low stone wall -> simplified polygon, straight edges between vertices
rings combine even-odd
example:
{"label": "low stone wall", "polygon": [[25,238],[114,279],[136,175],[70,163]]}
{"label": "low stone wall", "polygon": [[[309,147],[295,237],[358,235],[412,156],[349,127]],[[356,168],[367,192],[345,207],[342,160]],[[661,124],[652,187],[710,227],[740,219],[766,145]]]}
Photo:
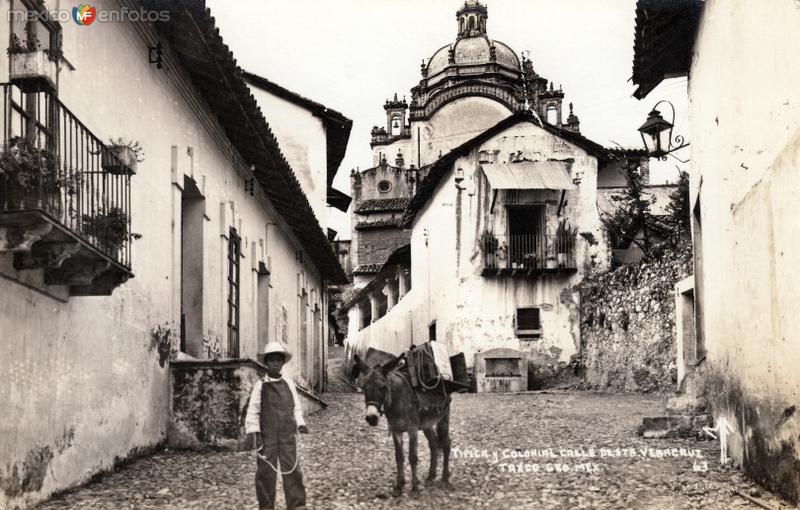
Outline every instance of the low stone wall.
{"label": "low stone wall", "polygon": [[586,280],[581,285],[581,362],[584,372],[586,385],[590,388],[617,391],[641,392],[674,390],[676,377],[676,339],[674,287],[677,282],[692,273],[692,261],[691,246],[687,244],[678,248],[667,248],[659,259],[638,262]]}
{"label": "low stone wall", "polygon": [[[168,433],[168,444],[173,447],[184,448],[196,448],[204,446],[216,446],[234,449],[245,449],[251,447],[246,441],[244,421],[253,383],[265,374],[265,367],[254,360],[231,360],[213,360],[171,361],[170,366],[172,374],[172,410]],[[325,403],[314,395],[298,387],[298,392],[305,416],[325,408]]]}

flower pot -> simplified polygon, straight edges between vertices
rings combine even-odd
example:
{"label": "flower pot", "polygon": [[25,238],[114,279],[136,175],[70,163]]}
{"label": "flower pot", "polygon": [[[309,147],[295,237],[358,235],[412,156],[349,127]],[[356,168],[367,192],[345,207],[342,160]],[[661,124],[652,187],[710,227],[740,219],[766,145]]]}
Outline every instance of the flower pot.
{"label": "flower pot", "polygon": [[57,72],[57,67],[56,62],[52,61],[44,51],[40,50],[22,53],[14,53],[9,56],[10,64],[10,71],[9,78],[11,82],[17,85],[25,92],[46,91],[50,92],[55,91],[55,87]]}
{"label": "flower pot", "polygon": [[61,205],[58,195],[55,193],[37,189],[31,190],[24,189],[14,184],[9,183],[4,187],[0,187],[0,210],[12,211],[33,210],[42,210],[58,218],[60,217]]}
{"label": "flower pot", "polygon": [[557,267],[557,259],[554,257],[549,256],[546,260],[546,268],[549,269],[556,269]]}
{"label": "flower pot", "polygon": [[557,258],[557,264],[559,268],[563,268],[567,267],[567,254],[565,253],[558,253]]}
{"label": "flower pot", "polygon": [[103,168],[109,173],[119,175],[136,175],[137,159],[136,154],[134,150],[127,146],[111,146],[106,149],[103,154]]}
{"label": "flower pot", "polygon": [[113,259],[119,262],[120,247],[115,244],[101,241],[100,246],[103,252]]}

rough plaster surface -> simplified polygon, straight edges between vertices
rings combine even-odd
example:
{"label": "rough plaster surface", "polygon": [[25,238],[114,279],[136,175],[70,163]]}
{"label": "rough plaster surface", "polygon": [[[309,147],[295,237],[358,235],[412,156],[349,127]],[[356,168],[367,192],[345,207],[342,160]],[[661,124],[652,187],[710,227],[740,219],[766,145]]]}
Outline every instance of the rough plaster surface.
{"label": "rough plaster surface", "polygon": [[598,389],[645,392],[674,389],[676,342],[674,291],[675,283],[691,273],[692,263],[690,246],[669,250],[658,260],[640,262],[585,280],[581,287],[581,313],[582,363],[588,385]]}
{"label": "rough plaster surface", "polygon": [[[795,408],[800,405],[800,353],[797,329],[797,304],[800,300],[799,245],[800,220],[796,212],[800,191],[797,180],[800,163],[800,68],[763,55],[788,55],[800,53],[800,41],[792,31],[800,21],[798,3],[787,0],[769,3],[715,0],[706,2],[694,46],[694,56],[689,74],[692,204],[697,204],[702,217],[702,228],[695,228],[695,241],[701,247],[695,289],[700,291],[709,372],[715,376],[708,391],[716,420],[726,416],[736,429],[729,440],[731,456],[743,460],[747,473],[798,502],[800,490],[800,439]],[[748,93],[766,82],[769,90],[755,96]],[[724,95],[720,93],[719,83],[727,83]]]}
{"label": "rough plaster surface", "polygon": [[[263,375],[263,371],[257,365],[246,362],[217,364],[210,362],[202,365],[173,363],[172,368],[173,399],[171,420],[169,425],[168,438],[170,446],[184,448],[196,448],[210,445],[238,449],[245,446],[244,420],[252,386]],[[304,413],[308,415],[321,409],[319,403],[299,392]]]}
{"label": "rough plaster surface", "polygon": [[800,503],[800,418],[797,411],[797,401],[778,397],[766,399],[755,391],[747,390],[742,384],[742,378],[736,374],[732,363],[718,361],[711,369],[706,381],[705,394],[716,423],[724,418],[733,430],[729,438],[729,454],[735,463],[743,467],[749,476],[772,491],[795,503]]}

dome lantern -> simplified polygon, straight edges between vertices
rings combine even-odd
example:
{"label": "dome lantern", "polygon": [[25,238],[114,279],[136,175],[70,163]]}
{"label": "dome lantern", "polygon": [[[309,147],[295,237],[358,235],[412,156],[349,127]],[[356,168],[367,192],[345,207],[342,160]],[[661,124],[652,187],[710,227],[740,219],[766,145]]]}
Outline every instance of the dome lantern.
{"label": "dome lantern", "polygon": [[487,8],[476,0],[467,0],[462,7],[457,11],[458,27],[458,38],[480,36],[486,34],[486,23],[488,16]]}

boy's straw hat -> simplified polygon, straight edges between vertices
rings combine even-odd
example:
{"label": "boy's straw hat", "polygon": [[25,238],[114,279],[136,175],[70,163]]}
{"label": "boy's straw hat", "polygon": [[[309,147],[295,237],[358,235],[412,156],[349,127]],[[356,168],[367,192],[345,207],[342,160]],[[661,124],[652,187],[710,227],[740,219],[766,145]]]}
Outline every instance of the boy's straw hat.
{"label": "boy's straw hat", "polygon": [[266,355],[273,353],[280,353],[284,355],[285,362],[288,362],[292,357],[292,353],[288,351],[282,343],[278,341],[271,341],[266,344],[262,353],[261,352],[262,359],[265,359]]}

